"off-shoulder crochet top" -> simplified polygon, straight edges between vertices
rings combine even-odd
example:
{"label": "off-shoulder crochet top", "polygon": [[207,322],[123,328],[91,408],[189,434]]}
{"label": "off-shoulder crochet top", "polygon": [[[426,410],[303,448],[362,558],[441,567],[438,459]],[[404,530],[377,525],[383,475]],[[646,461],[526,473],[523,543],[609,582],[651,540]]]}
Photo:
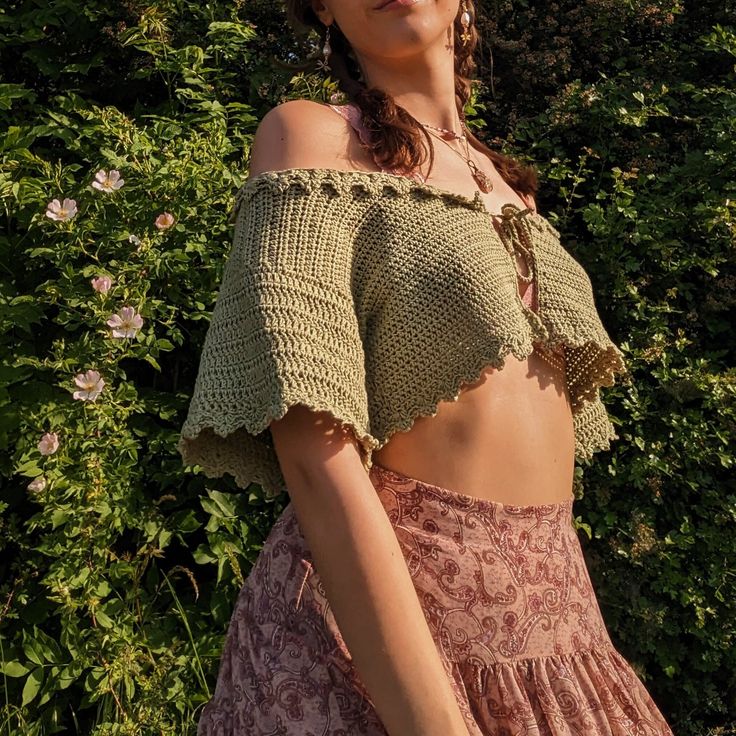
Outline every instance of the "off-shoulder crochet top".
{"label": "off-shoulder crochet top", "polygon": [[[287,490],[268,427],[295,403],[330,413],[359,439],[364,468],[370,470],[373,451],[385,445],[393,433],[409,429],[417,417],[436,415],[439,401],[456,400],[465,384],[477,381],[486,367],[501,369],[509,353],[523,361],[537,345],[565,354],[565,379],[572,407],[576,458],[586,459],[618,437],[600,397],[599,387],[613,385],[617,373],[629,374],[621,351],[610,339],[599,318],[588,274],[560,243],[560,234],[542,214],[508,203],[497,216],[488,211],[478,191],[472,198],[392,173],[322,168],[289,168],[252,175],[238,191],[230,222],[234,223],[233,242],[203,346],[193,394],[177,447],[186,465],[199,465],[208,478],[230,473],[240,488],[257,482],[270,497]],[[533,265],[536,310],[520,297],[513,250],[521,244]]]}

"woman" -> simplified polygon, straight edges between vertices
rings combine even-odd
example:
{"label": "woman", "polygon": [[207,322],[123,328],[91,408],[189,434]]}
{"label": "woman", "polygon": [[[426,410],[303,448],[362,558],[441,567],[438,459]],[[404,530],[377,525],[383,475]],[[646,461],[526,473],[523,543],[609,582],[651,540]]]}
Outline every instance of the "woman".
{"label": "woman", "polygon": [[672,735],[643,684],[609,641],[571,520],[574,457],[588,457],[616,437],[597,391],[627,369],[599,320],[586,272],[561,246],[558,231],[535,209],[535,173],[479,143],[463,124],[476,35],[471,0],[420,0],[383,4],[375,0],[290,0],[289,18],[323,32],[325,62],[349,100],[345,106],[299,100],[280,105],[265,116],[254,138],[249,178],[236,199],[234,242],[203,349],[197,381],[179,447],[184,459],[214,477],[230,472],[242,488],[257,481],[271,497],[286,489],[291,501],[276,522],[240,594],[225,643],[216,690],[199,719],[199,735],[489,736],[494,734],[631,734]]}

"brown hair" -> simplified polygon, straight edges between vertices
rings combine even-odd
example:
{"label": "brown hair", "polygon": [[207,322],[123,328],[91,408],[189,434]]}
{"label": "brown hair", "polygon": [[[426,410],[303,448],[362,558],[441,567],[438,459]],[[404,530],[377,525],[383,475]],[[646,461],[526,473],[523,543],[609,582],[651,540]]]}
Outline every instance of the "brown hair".
{"label": "brown hair", "polygon": [[[426,151],[430,150],[430,171],[434,161],[433,148],[430,135],[411,115],[379,87],[367,87],[361,79],[361,72],[350,43],[334,22],[330,27],[330,45],[332,50],[328,60],[331,75],[346,98],[360,109],[364,126],[371,132],[368,148],[379,166],[410,173],[426,160]],[[461,120],[465,122],[464,107],[470,97],[474,80],[472,76],[476,69],[473,53],[480,38],[474,23],[469,26],[470,39],[465,45],[459,36],[463,31],[460,21],[462,6],[454,22],[455,76],[456,103]],[[466,129],[467,140],[475,148],[488,155],[501,176],[514,190],[523,195],[536,195],[538,184],[536,168],[508,155],[492,150]],[[309,0],[285,0],[287,20],[296,34],[306,34],[313,28],[320,36],[320,54],[315,58],[302,64],[290,65],[293,69],[314,70],[318,68],[327,28],[312,10]],[[474,20],[475,16],[474,0],[465,0]],[[422,134],[428,143],[427,147],[422,146]]]}

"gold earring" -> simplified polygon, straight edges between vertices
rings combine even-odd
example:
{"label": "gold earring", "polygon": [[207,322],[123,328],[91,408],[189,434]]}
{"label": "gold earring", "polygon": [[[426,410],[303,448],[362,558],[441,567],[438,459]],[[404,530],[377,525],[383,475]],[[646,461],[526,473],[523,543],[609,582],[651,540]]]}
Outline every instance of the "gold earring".
{"label": "gold earring", "polygon": [[464,46],[470,41],[470,35],[468,31],[471,19],[467,4],[467,0],[463,0],[463,10],[460,21],[463,28],[463,31],[461,37]]}

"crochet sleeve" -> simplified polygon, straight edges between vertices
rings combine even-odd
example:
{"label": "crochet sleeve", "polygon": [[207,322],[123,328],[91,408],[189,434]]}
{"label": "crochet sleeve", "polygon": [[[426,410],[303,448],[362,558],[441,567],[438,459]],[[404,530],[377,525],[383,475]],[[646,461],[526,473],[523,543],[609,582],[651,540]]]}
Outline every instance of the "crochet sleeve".
{"label": "crochet sleeve", "polygon": [[266,173],[250,179],[238,193],[231,220],[234,224],[233,242],[202,349],[197,377],[178,447],[185,465],[200,465],[207,478],[231,474],[240,488],[257,482],[269,497],[287,490],[270,435],[269,422],[282,417],[292,405],[302,404],[315,410],[326,411],[350,429],[359,442],[364,466],[368,469],[370,452],[378,444],[370,434],[363,347],[351,288],[353,263],[352,240],[338,201],[320,188],[314,190]]}

